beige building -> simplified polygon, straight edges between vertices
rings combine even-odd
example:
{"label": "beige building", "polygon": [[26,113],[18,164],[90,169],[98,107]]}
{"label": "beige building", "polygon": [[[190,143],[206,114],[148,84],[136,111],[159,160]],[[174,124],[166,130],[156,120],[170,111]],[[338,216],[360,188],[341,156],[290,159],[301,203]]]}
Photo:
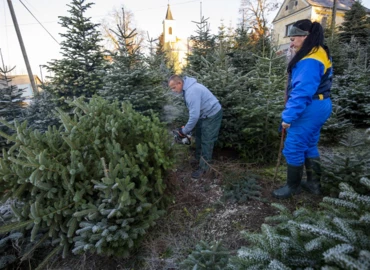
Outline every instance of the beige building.
{"label": "beige building", "polygon": [[168,57],[174,64],[176,72],[180,72],[182,68],[186,65],[186,61],[187,55],[189,51],[189,45],[187,40],[183,40],[177,36],[176,22],[173,18],[169,3],[168,6],[165,18],[163,22],[163,32],[160,37],[160,42],[165,50]]}
{"label": "beige building", "polygon": [[[296,21],[303,19],[320,22],[325,27],[331,24],[333,0],[285,0],[273,21],[273,37],[275,44],[279,45],[279,50],[287,51],[289,46],[290,41],[287,35],[289,30]],[[349,10],[355,1],[353,0],[338,0],[337,5],[336,19],[335,20],[336,25],[340,25],[344,20],[344,13]]]}
{"label": "beige building", "polygon": [[[8,77],[12,80],[8,83],[11,85],[14,85],[18,87],[18,89],[22,89],[24,91],[23,92],[22,96],[26,98],[26,102],[28,102],[32,99],[34,95],[33,93],[31,84],[30,79],[28,75],[12,75]],[[34,75],[34,79],[39,92],[40,92],[43,90],[39,87],[42,83],[38,76],[36,75]]]}

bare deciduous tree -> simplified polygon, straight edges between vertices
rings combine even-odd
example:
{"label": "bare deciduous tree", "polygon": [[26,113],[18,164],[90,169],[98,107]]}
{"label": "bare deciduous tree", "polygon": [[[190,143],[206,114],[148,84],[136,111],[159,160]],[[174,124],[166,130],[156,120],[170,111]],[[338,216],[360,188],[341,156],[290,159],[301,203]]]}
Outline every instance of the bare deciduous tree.
{"label": "bare deciduous tree", "polygon": [[258,40],[268,34],[267,23],[268,25],[267,17],[270,13],[278,8],[279,4],[277,0],[241,0],[241,4],[239,12],[242,16],[242,26],[249,28],[252,32],[251,38],[254,40]]}
{"label": "bare deciduous tree", "polygon": [[127,40],[127,45],[133,47],[130,49],[135,50],[140,47],[143,43],[145,36],[145,32],[136,30],[135,24],[134,15],[132,11],[124,9],[123,5],[121,10],[114,9],[109,15],[111,19],[104,19],[101,24],[103,36],[106,42],[107,49],[114,51],[118,50],[119,45],[115,31],[112,31],[112,29],[119,29],[119,32],[124,33],[128,35],[131,33],[135,33],[135,35],[131,35]]}

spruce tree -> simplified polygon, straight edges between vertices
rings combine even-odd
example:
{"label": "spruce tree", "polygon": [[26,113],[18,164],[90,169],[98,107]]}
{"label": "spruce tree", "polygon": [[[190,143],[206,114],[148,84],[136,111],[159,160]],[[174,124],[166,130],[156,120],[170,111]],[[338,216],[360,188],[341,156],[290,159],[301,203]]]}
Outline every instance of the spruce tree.
{"label": "spruce tree", "polygon": [[105,61],[101,46],[98,44],[101,40],[100,33],[98,29],[99,24],[92,23],[90,18],[86,17],[86,12],[94,3],[85,3],[85,0],[72,0],[71,4],[67,5],[70,9],[70,16],[60,16],[60,24],[67,31],[60,34],[64,40],[61,43],[61,49],[62,59],[49,61],[46,69],[54,75],[50,78],[50,83],[46,90],[59,97],[61,104],[64,104],[64,100],[82,96],[89,98],[96,94],[103,86],[103,81]]}
{"label": "spruce tree", "polygon": [[[25,98],[21,96],[23,93],[23,89],[20,89],[16,86],[11,84],[12,79],[9,74],[15,67],[9,69],[4,65],[0,70],[0,118],[4,119],[12,124],[16,120],[20,121],[24,119],[25,103],[24,104]],[[0,124],[0,130],[7,133],[11,132],[6,125]],[[0,140],[0,146],[2,147],[6,144],[6,140],[2,137]]]}
{"label": "spruce tree", "polygon": [[342,42],[349,43],[354,36],[362,45],[368,44],[370,34],[370,27],[368,24],[367,14],[365,9],[362,5],[360,1],[354,1],[352,6],[350,10],[346,11],[344,17],[344,21],[339,28],[340,32],[340,41]]}
{"label": "spruce tree", "polygon": [[133,105],[134,109],[145,114],[150,114],[151,111],[161,114],[166,100],[164,84],[164,75],[158,67],[152,68],[153,66],[148,65],[145,57],[141,51],[141,47],[133,45],[133,38],[136,34],[135,30],[129,31],[125,28],[118,26],[116,31],[111,31],[115,34],[118,46],[118,50],[112,53],[112,62],[104,80],[105,84],[104,88],[98,93],[108,100],[128,101]]}

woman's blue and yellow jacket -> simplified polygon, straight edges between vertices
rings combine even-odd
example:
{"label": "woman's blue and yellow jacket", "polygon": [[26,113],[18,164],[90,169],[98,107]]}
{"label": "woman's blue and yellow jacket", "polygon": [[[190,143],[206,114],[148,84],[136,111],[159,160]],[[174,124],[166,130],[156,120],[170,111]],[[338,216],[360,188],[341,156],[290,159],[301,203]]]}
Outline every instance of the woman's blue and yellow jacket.
{"label": "woman's blue and yellow jacket", "polygon": [[307,106],[311,104],[313,99],[324,99],[330,97],[330,90],[332,83],[332,79],[333,73],[331,60],[329,59],[325,50],[321,46],[317,50],[313,49],[308,55],[300,60],[293,68],[291,73],[289,74],[290,78],[287,90],[287,100],[285,108],[282,114],[282,120],[286,123],[290,124],[300,117]]}

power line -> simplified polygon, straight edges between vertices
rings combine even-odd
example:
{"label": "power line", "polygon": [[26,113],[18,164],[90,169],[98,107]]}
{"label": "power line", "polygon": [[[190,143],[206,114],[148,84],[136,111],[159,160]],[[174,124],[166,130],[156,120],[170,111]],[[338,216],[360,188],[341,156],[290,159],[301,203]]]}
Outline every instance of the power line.
{"label": "power line", "polygon": [[[22,24],[18,24],[24,26],[29,25],[33,25],[38,24],[40,23],[20,23]],[[46,21],[48,22],[43,22],[43,24],[50,23],[55,23],[59,21]],[[4,26],[6,27],[13,27],[13,25],[8,24],[6,25]]]}
{"label": "power line", "polygon": [[[159,9],[165,7],[167,7],[167,5],[162,5],[164,6],[161,6],[149,8],[137,10],[133,10],[133,12],[138,12],[148,10]],[[171,6],[173,6],[185,4],[190,3],[199,2],[199,0],[193,0],[191,1],[183,2],[175,4],[171,4]]]}
{"label": "power line", "polygon": [[[132,12],[139,12],[149,10],[159,9],[168,6],[162,5],[164,6],[153,7],[144,9],[132,10]],[[191,0],[193,1],[188,1],[175,4],[171,4],[171,6],[175,6],[180,5],[191,3],[199,2],[199,0]],[[41,24],[41,22],[37,22],[39,23],[23,23],[18,25],[28,25]],[[91,16],[91,18],[96,18],[105,17],[108,15],[98,15],[94,16]],[[47,21],[42,23],[45,23],[43,24],[50,23],[55,23],[60,21]],[[11,25],[4,25],[7,27],[13,26]],[[21,1],[21,0],[19,1],[23,4]],[[35,19],[37,20],[36,17]],[[206,0],[202,0],[204,1]]]}
{"label": "power line", "polygon": [[[142,9],[132,10],[132,12],[139,12],[149,10],[158,9],[163,8],[168,6],[160,6],[158,7],[154,7]],[[191,3],[199,2],[199,0],[193,0],[191,1],[183,2],[175,4],[171,4],[171,6],[176,6]],[[29,11],[34,18],[36,19],[38,23],[21,23],[18,25],[28,25],[41,24],[41,26],[42,26],[41,22],[38,21],[33,14]],[[96,18],[105,17],[108,15],[98,15],[94,16],[91,16],[91,18]],[[56,23],[60,21],[48,21],[46,22],[42,22],[43,23]],[[12,25],[4,25],[7,27],[14,26]],[[23,5],[24,5],[21,0],[19,0]],[[47,31],[45,28],[44,29]],[[206,0],[202,0],[204,1]]]}
{"label": "power line", "polygon": [[56,42],[58,45],[59,43],[53,36],[42,24],[33,14],[21,0],[19,0],[20,2],[27,10],[35,19],[44,29]]}
{"label": "power line", "polygon": [[[9,45],[8,32],[5,26],[6,42],[8,57],[8,61],[10,61]],[[5,0],[4,1],[4,21],[6,25],[6,5]]]}

